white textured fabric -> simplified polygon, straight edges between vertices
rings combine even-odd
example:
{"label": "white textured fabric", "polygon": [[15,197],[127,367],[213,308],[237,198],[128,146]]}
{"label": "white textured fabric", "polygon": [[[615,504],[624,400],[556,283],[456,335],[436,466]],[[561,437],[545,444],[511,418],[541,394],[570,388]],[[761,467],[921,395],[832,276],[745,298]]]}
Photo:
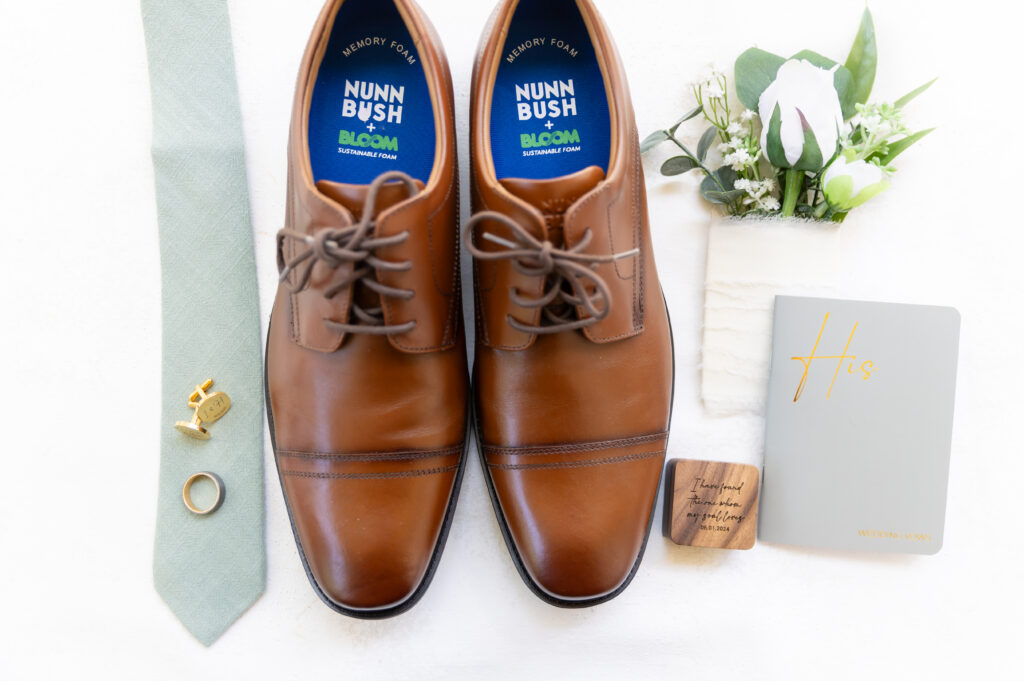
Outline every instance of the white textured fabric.
{"label": "white textured fabric", "polygon": [[800,220],[727,219],[715,217],[709,230],[706,276],[701,385],[702,399],[707,410],[714,415],[727,415],[746,411],[761,412],[764,406],[769,368],[773,303],[776,295],[834,295],[837,288],[840,246],[839,227]]}

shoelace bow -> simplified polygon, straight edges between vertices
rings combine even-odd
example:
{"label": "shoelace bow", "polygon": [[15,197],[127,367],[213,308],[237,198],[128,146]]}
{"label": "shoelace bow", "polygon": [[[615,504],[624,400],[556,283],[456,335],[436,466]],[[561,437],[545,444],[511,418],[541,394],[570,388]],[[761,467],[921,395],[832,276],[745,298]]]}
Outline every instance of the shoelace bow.
{"label": "shoelace bow", "polygon": [[[530,334],[549,334],[578,329],[595,324],[608,316],[611,306],[611,294],[607,284],[593,269],[598,265],[638,256],[639,248],[617,254],[595,255],[584,252],[593,239],[591,229],[587,229],[579,243],[571,248],[559,248],[547,240],[541,241],[514,220],[503,214],[491,211],[484,211],[472,216],[465,226],[464,239],[467,250],[478,260],[511,260],[516,271],[524,275],[543,277],[549,282],[547,290],[538,298],[523,297],[515,287],[510,292],[510,298],[516,305],[530,309],[542,308],[543,319],[549,323],[542,325],[525,325],[508,314],[507,321],[514,329]],[[474,227],[485,220],[501,223],[513,233],[516,243],[489,232],[481,233],[482,238],[502,246],[505,250],[485,251],[477,248],[473,241]],[[578,307],[583,308],[587,316],[574,318],[569,315]],[[566,305],[570,306],[563,312],[558,312],[553,308]],[[586,290],[588,282],[594,289],[593,295]]]}
{"label": "shoelace bow", "polygon": [[[411,176],[398,171],[390,171],[379,176],[369,184],[359,223],[341,228],[326,227],[317,229],[311,234],[285,229],[280,230],[277,236],[279,281],[295,293],[307,288],[317,262],[322,262],[333,270],[345,263],[352,263],[352,272],[341,281],[324,291],[324,296],[329,299],[358,282],[382,296],[410,300],[415,292],[382,284],[374,278],[376,270],[399,272],[411,270],[412,261],[394,262],[380,259],[374,253],[375,249],[402,243],[409,238],[409,231],[386,237],[374,237],[376,224],[373,218],[378,192],[385,183],[395,180],[401,181],[408,190],[410,198],[419,192]],[[382,307],[361,308],[353,295],[350,310],[361,323],[345,323],[324,318],[324,324],[334,331],[380,335],[405,333],[413,329],[417,322],[410,321],[400,325],[385,325]],[[288,261],[284,259],[284,242],[290,238],[309,247]],[[294,281],[289,280],[290,275],[297,270],[298,274]]]}

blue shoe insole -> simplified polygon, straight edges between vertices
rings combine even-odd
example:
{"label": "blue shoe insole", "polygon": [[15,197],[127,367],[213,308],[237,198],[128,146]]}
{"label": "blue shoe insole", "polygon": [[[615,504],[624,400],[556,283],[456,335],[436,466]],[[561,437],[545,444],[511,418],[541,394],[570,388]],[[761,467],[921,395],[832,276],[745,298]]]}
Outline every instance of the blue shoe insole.
{"label": "blue shoe insole", "polygon": [[390,170],[400,170],[426,183],[434,166],[436,133],[432,102],[422,62],[404,20],[391,0],[345,0],[337,14],[313,88],[308,119],[308,144],[314,181],[327,180],[350,184],[368,184],[380,174]]}
{"label": "blue shoe insole", "polygon": [[608,101],[603,78],[589,33],[574,0],[520,0],[511,21],[496,76],[490,122],[490,140],[497,178],[546,179],[570,174],[590,166],[597,166],[606,171],[609,162],[611,133]]}

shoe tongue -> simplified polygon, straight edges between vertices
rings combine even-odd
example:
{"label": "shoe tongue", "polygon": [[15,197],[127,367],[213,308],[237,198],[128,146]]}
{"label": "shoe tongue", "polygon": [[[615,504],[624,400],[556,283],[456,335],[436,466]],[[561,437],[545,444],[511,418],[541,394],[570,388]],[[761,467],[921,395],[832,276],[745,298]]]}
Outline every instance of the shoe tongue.
{"label": "shoe tongue", "polygon": [[564,240],[563,232],[564,216],[567,210],[585,194],[594,188],[605,179],[605,173],[599,166],[591,166],[565,176],[541,180],[531,179],[509,178],[499,180],[503,187],[514,195],[535,207],[544,215],[549,233],[549,240],[557,244]]}
{"label": "shoe tongue", "polygon": [[[370,185],[360,185],[339,183],[327,180],[316,181],[316,189],[326,196],[336,201],[352,213],[355,220],[361,220],[365,201]],[[382,185],[378,191],[374,207],[373,219],[383,211],[410,198],[409,191],[404,182],[390,182]],[[425,185],[419,180],[413,180],[419,192],[423,190]]]}

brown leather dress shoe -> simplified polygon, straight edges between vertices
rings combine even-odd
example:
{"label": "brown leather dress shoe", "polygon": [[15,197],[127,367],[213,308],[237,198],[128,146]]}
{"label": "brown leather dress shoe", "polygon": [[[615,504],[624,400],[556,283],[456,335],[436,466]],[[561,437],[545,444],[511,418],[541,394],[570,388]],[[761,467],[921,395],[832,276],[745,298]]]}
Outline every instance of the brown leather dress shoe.
{"label": "brown leather dress shoe", "polygon": [[462,324],[458,250],[458,191],[451,76],[440,44],[429,23],[411,0],[331,0],[326,4],[313,31],[299,72],[291,128],[286,226],[278,235],[279,286],[268,332],[266,370],[268,416],[278,469],[300,555],[314,589],[329,606],[344,614],[366,618],[388,617],[410,608],[426,589],[439,559],[453,513],[462,475],[467,426],[468,380]]}
{"label": "brown leather dress shoe", "polygon": [[474,376],[477,435],[491,495],[509,550],[527,585],[546,602],[567,607],[589,606],[612,598],[624,589],[637,570],[652,523],[667,442],[672,398],[673,366],[670,327],[654,263],[636,128],[624,72],[606,27],[590,0],[504,0],[493,15],[474,68],[471,133],[474,216],[466,227],[466,245],[474,256],[477,329]]}

